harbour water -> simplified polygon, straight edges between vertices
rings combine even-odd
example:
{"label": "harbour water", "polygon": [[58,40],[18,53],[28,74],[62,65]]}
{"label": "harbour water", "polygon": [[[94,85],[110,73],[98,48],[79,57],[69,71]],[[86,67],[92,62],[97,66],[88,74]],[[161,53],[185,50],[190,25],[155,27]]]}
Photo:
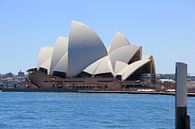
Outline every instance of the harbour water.
{"label": "harbour water", "polygon": [[[150,95],[128,94],[113,94],[71,93],[43,93],[30,92],[26,93],[8,92],[0,92],[0,129],[175,129],[175,100],[174,96],[160,95]],[[188,97],[188,113],[191,117],[191,128],[195,129],[195,97]]]}

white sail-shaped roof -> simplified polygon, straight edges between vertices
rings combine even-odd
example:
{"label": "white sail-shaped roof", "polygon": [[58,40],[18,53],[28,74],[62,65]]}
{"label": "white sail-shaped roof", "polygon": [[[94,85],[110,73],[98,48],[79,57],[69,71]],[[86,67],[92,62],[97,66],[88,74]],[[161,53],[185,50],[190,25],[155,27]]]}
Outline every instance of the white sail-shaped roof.
{"label": "white sail-shaped roof", "polygon": [[92,64],[85,69],[84,71],[92,75],[95,75],[107,73],[111,73],[113,74],[112,66],[111,65],[110,58],[107,56],[106,56],[102,58]]}
{"label": "white sail-shaped roof", "polygon": [[81,23],[74,21],[73,21],[71,25],[70,33],[69,37],[68,56],[68,70],[67,74],[69,77],[73,77],[78,75],[80,73],[88,66],[99,59],[107,55],[107,51],[103,43],[96,33],[85,25]]}
{"label": "white sail-shaped roof", "polygon": [[86,72],[92,75],[94,75],[95,71],[101,62],[104,58],[104,57],[96,61],[90,65],[85,69],[84,68],[84,72]]}
{"label": "white sail-shaped roof", "polygon": [[118,73],[116,74],[118,75],[122,75],[122,80],[125,80],[136,71],[144,65],[151,61],[151,59],[143,59],[145,60],[140,60],[133,63],[129,65],[122,70]]}
{"label": "white sail-shaped roof", "polygon": [[68,65],[66,64],[68,63],[66,58],[68,57],[64,55],[67,55],[68,49],[68,38],[67,38],[60,36],[57,38],[56,44],[55,44],[52,56],[50,70],[50,74],[51,74],[55,71],[66,72],[67,70],[67,66],[66,68],[64,67]]}
{"label": "white sail-shaped roof", "polygon": [[[53,73],[55,71],[62,72],[66,73],[67,72],[68,64],[68,57],[67,53],[68,55],[68,51],[59,61],[55,66],[53,69]],[[52,73],[51,71],[50,73]]]}
{"label": "white sail-shaped roof", "polygon": [[116,61],[114,72],[115,70],[115,74],[116,73],[120,72],[121,70],[128,66],[128,64],[120,61]]}
{"label": "white sail-shaped roof", "polygon": [[115,65],[116,61],[120,61],[125,63],[129,63],[129,62],[136,53],[136,52],[140,50],[141,47],[140,46],[130,45],[126,45],[128,46],[119,47],[121,48],[116,49],[110,53],[110,57],[113,69],[114,67],[115,69]]}
{"label": "white sail-shaped roof", "polygon": [[117,32],[114,37],[110,46],[108,50],[109,52],[110,53],[115,50],[121,47],[123,47],[129,45],[130,45],[129,42],[125,36],[125,35],[120,32]]}
{"label": "white sail-shaped roof", "polygon": [[69,38],[67,38],[60,36],[57,40],[54,48],[50,47],[45,47],[40,50],[38,64],[37,69],[43,68],[47,69],[49,75],[55,75],[54,72],[55,70],[57,75],[59,71],[60,72],[64,72],[67,77],[76,77],[82,75],[82,72],[85,72],[95,76],[110,77],[110,73],[115,76],[118,75],[122,75],[122,79],[124,80],[130,77],[130,76],[145,65],[143,72],[149,73],[155,75],[155,66],[153,57],[150,55],[142,56],[142,48],[139,46],[131,45],[125,36],[121,32],[117,32],[114,37],[111,44],[107,50],[102,41],[95,32],[85,25],[77,21],[73,21],[71,25],[70,31]]}
{"label": "white sail-shaped roof", "polygon": [[111,65],[110,58],[107,56],[103,58],[102,59],[100,63],[96,69],[95,68],[94,75],[95,75],[107,73],[112,73],[113,74],[112,66]]}
{"label": "white sail-shaped roof", "polygon": [[49,73],[51,61],[51,57],[53,52],[53,47],[44,47],[42,48],[41,49],[39,53],[38,62],[38,67],[37,65],[38,69],[40,68],[44,68],[48,70]]}

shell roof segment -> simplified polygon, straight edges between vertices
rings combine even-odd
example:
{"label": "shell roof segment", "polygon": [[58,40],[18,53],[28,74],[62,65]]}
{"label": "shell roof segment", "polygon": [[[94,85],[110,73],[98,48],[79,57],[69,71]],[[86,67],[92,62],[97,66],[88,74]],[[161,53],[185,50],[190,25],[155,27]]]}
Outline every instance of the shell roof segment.
{"label": "shell roof segment", "polygon": [[39,53],[38,62],[38,67],[37,65],[38,69],[40,68],[44,68],[48,70],[49,73],[49,71],[51,62],[51,58],[53,51],[53,47],[45,47],[41,48],[41,49]]}
{"label": "shell roof segment", "polygon": [[58,71],[65,72],[67,71],[66,68],[65,68],[61,66],[66,66],[68,62],[64,61],[67,60],[64,58],[68,58],[64,55],[67,55],[68,49],[68,38],[60,36],[57,39],[56,43],[53,50],[50,69],[50,73],[51,75],[54,71]]}
{"label": "shell roof segment", "polygon": [[143,66],[144,65],[151,61],[150,59],[146,59],[144,60],[140,60],[133,63],[127,66],[116,75],[122,75],[122,80],[125,80],[137,70]]}
{"label": "shell roof segment", "polygon": [[110,53],[115,50],[121,47],[125,46],[130,45],[129,41],[127,39],[124,34],[123,34],[120,32],[116,32],[116,33],[109,48],[109,53]]}
{"label": "shell roof segment", "polygon": [[139,52],[140,46],[130,45],[126,45],[128,46],[119,47],[121,48],[116,49],[110,53],[110,57],[113,69],[114,67],[115,69],[115,65],[116,61],[121,61],[128,64],[133,57],[137,52],[138,50]]}
{"label": "shell roof segment", "polygon": [[73,21],[71,27],[69,38],[68,55],[68,71],[67,73],[69,77],[73,77],[79,74],[80,73],[88,66],[99,59],[107,55],[107,51],[102,41],[99,37],[95,32],[85,25],[79,22]]}
{"label": "shell roof segment", "polygon": [[92,64],[85,69],[84,71],[92,75],[96,75],[100,74],[109,73],[114,74],[111,64],[109,56],[106,56],[102,58]]}

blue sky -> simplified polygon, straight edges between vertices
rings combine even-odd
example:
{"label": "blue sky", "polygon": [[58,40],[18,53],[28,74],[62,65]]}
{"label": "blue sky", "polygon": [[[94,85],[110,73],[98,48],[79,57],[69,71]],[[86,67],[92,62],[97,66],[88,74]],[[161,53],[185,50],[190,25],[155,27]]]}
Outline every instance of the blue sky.
{"label": "blue sky", "polygon": [[157,70],[157,73],[174,73],[175,69],[175,62],[179,61],[188,63],[188,73],[195,73],[195,0],[133,0],[63,0],[27,0],[0,0],[0,73],[5,73],[10,71],[16,73],[20,70],[25,71],[30,68],[36,67],[37,63],[38,53],[41,47],[54,45],[57,37],[60,35],[64,36],[68,36],[71,22],[73,19],[84,23],[97,32],[107,47],[109,45],[116,31],[124,33],[131,43],[143,46],[143,54],[151,54],[154,56]]}

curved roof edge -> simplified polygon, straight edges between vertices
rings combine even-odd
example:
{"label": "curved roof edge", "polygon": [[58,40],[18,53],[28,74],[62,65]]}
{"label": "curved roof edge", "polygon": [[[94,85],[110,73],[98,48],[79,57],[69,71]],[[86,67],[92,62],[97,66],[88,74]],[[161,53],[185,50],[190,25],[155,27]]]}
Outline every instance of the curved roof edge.
{"label": "curved roof edge", "polygon": [[152,63],[152,73],[155,74],[156,74],[156,69],[154,59],[155,58],[151,55],[143,55],[142,58],[142,60],[147,59],[151,59]]}
{"label": "curved roof edge", "polygon": [[128,64],[124,62],[120,61],[116,61],[114,72],[115,70],[115,73],[118,73],[123,69],[128,66]]}
{"label": "curved roof edge", "polygon": [[154,60],[154,58],[152,58],[152,73],[156,75],[156,68]]}
{"label": "curved roof edge", "polygon": [[113,69],[115,68],[115,65],[116,61],[121,61],[128,64],[129,62],[134,56],[137,52],[138,51],[139,51],[141,47],[139,46],[131,45],[127,45],[129,46],[124,46],[117,49],[116,49],[109,54],[110,56],[111,61]]}
{"label": "curved roof edge", "polygon": [[[54,69],[61,69],[56,67],[60,65],[59,64],[60,61],[63,57],[68,51],[68,38],[61,36],[59,36],[56,41],[56,43],[54,47],[52,56],[51,61],[50,72],[50,76],[53,72],[54,71],[56,70]],[[62,62],[63,64],[61,65],[66,65],[66,62]]]}
{"label": "curved roof edge", "polygon": [[94,75],[94,73],[97,68],[100,64],[104,57],[102,57],[102,58],[96,61],[90,65],[86,68],[85,67],[84,72],[86,72],[92,75]]}
{"label": "curved roof edge", "polygon": [[68,51],[59,61],[55,66],[53,69],[53,71],[49,73],[53,74],[54,71],[62,72],[67,73],[68,61],[68,57],[67,53],[68,55]]}
{"label": "curved roof edge", "polygon": [[102,58],[99,64],[95,70],[93,74],[95,75],[107,73],[111,73],[113,76],[114,74],[110,60],[109,56],[106,56]]}
{"label": "curved roof edge", "polygon": [[107,73],[112,73],[110,74],[114,75],[114,71],[113,71],[109,57],[110,56],[107,56],[103,57],[87,67],[84,71],[85,72],[86,72],[92,75],[95,75]]}
{"label": "curved roof edge", "polygon": [[51,61],[51,57],[53,52],[53,47],[45,47],[41,48],[41,49],[39,53],[38,62],[37,68],[39,69],[40,68],[44,68],[48,70],[48,74],[49,73]]}
{"label": "curved roof edge", "polygon": [[137,61],[129,65],[116,75],[122,75],[122,80],[125,80],[130,76],[137,70],[143,66],[144,65],[151,61],[151,59],[146,59],[138,61]]}
{"label": "curved roof edge", "polygon": [[68,53],[69,51],[68,58],[68,69],[67,73],[68,77],[74,77],[81,73],[84,69],[94,62],[103,57],[107,55],[107,51],[102,41],[99,37],[94,31],[84,24],[76,21],[73,21],[71,25],[70,34],[69,33],[69,38]]}
{"label": "curved roof edge", "polygon": [[115,50],[121,47],[128,46],[126,45],[130,45],[129,41],[128,40],[125,36],[125,35],[120,32],[116,32],[115,36],[114,36],[108,51],[110,52],[108,53],[110,53]]}
{"label": "curved roof edge", "polygon": [[153,58],[152,55],[143,55],[142,58],[142,60],[147,59],[152,59]]}

